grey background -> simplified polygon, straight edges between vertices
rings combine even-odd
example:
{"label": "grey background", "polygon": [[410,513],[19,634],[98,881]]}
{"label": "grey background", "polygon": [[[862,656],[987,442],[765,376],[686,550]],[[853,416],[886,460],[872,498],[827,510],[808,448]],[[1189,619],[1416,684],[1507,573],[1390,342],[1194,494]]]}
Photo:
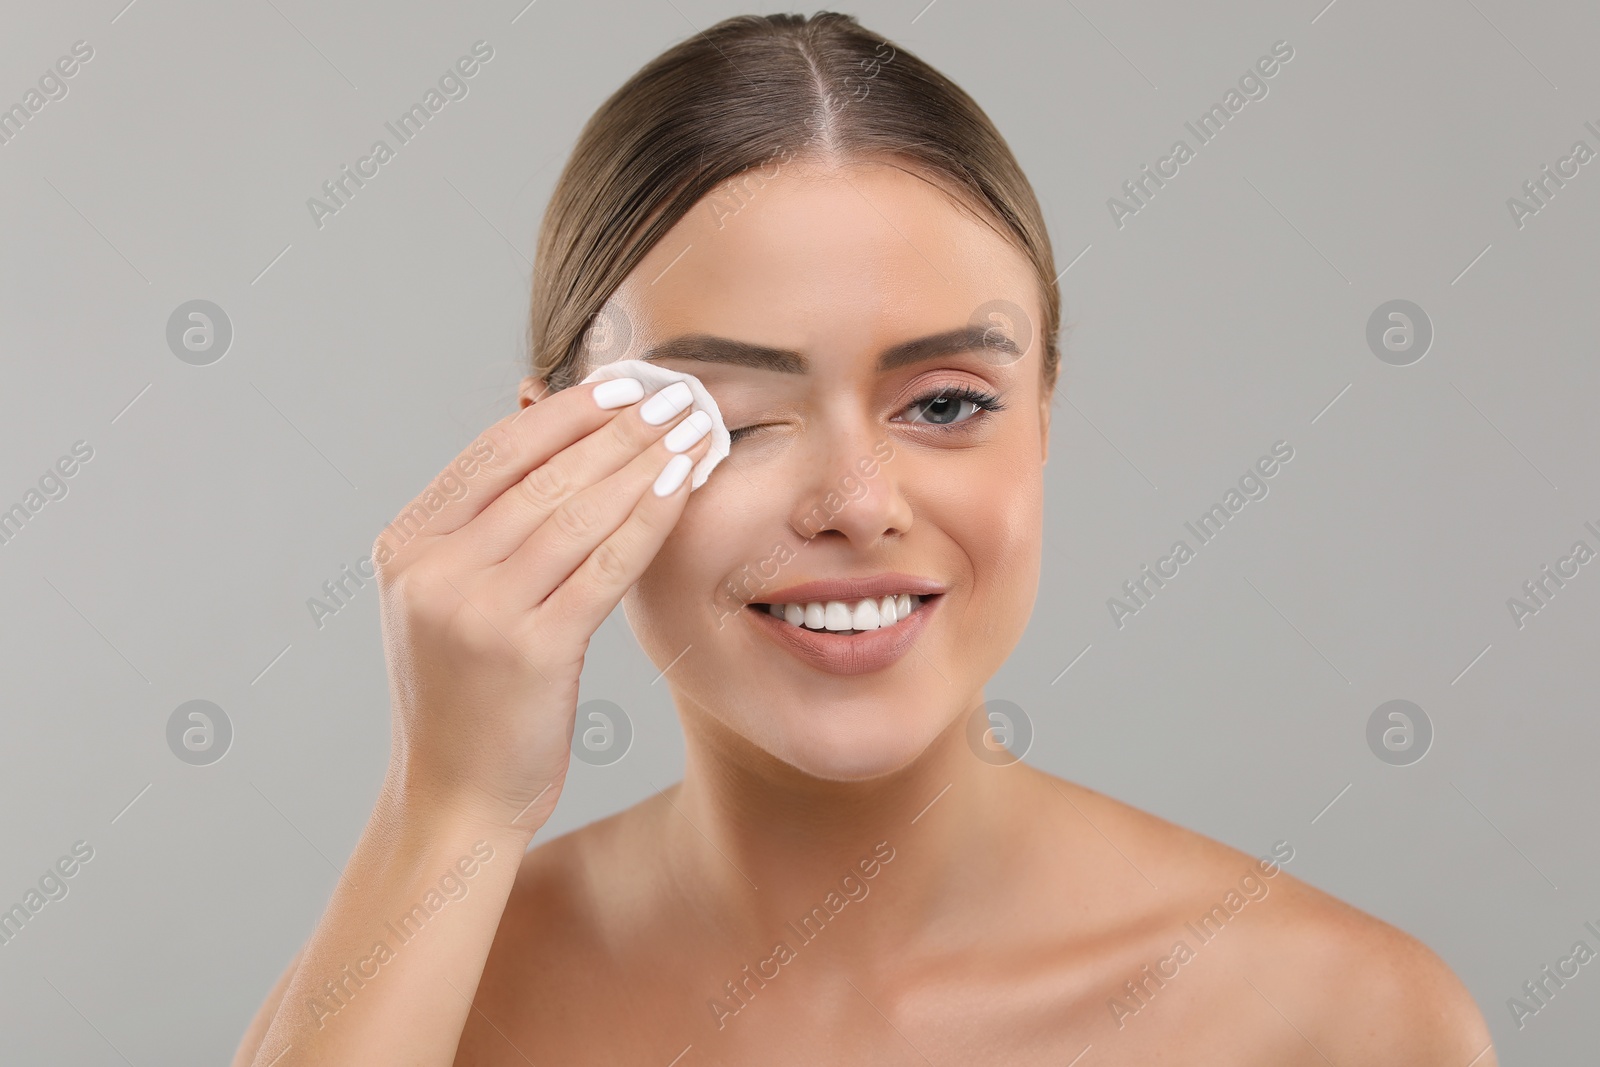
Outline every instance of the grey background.
{"label": "grey background", "polygon": [[[1045,570],[1030,631],[987,693],[1027,709],[1036,735],[1028,760],[1256,854],[1289,839],[1293,873],[1422,938],[1462,976],[1488,1017],[1504,1064],[1575,1064],[1599,1037],[1600,973],[1590,965],[1519,1033],[1504,1002],[1600,921],[1594,655],[1600,563],[1590,564],[1519,630],[1505,602],[1600,520],[1594,400],[1600,162],[1590,164],[1519,230],[1505,202],[1600,122],[1594,6],[1474,0],[1038,4],[915,0],[844,8],[949,74],[990,112],[1035,185],[1052,232],[1070,321],[1050,458]],[[305,604],[476,431],[515,405],[535,229],[559,168],[591,110],[640,64],[689,33],[747,8],[687,1],[317,5],[306,0],[108,0],[0,8],[0,105],[11,105],[80,38],[96,55],[0,154],[0,506],[10,507],[80,438],[95,455],[0,554],[4,718],[0,906],[10,907],[80,838],[95,856],[0,954],[0,1056],[6,1064],[223,1063],[285,961],[311,930],[366,819],[388,756],[387,691],[373,585],[318,629]],[[616,612],[595,641],[583,693],[629,709],[634,749],[611,767],[577,764],[545,839],[636,802],[681,774],[681,737],[665,691]],[[496,50],[469,87],[320,231],[304,204],[480,38]],[[1296,450],[1269,487],[1120,631],[1105,604],[1281,438]],[[1105,203],[1282,38],[1296,51],[1258,99],[1119,230]],[[1379,362],[1364,341],[1370,312],[1397,297],[1424,307],[1436,330],[1427,358],[1405,368]],[[232,350],[205,368],[179,361],[164,341],[168,314],[189,299],[214,300],[233,321]],[[1396,697],[1425,708],[1436,735],[1422,762],[1391,767],[1366,746],[1368,715]],[[209,767],[180,762],[165,740],[172,710],[192,699],[214,700],[232,720],[232,749]]]}

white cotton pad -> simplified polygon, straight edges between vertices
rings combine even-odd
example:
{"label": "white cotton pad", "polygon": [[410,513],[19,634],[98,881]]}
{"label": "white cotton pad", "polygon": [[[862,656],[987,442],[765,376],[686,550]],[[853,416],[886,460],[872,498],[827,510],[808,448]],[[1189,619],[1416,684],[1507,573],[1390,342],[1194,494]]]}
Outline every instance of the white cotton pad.
{"label": "white cotton pad", "polygon": [[711,472],[730,452],[730,437],[716,403],[709,392],[696,376],[640,360],[620,360],[603,365],[584,379],[580,384],[620,377],[634,377],[643,384],[647,396],[674,382],[683,381],[689,388],[693,396],[692,408],[706,412],[712,419],[709,450],[697,463],[691,473],[691,488],[697,488],[703,484]]}

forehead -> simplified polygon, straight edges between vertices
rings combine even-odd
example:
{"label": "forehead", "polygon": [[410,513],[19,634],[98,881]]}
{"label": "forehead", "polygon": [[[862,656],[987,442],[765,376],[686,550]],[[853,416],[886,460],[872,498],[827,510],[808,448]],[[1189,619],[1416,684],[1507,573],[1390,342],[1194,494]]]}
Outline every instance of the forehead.
{"label": "forehead", "polygon": [[812,352],[872,350],[928,328],[961,326],[994,300],[1011,301],[1038,323],[1038,291],[1030,263],[1012,243],[943,190],[907,170],[882,162],[832,167],[794,163],[726,182],[681,219],[635,268],[611,299],[633,324],[632,357],[662,338],[701,331]]}

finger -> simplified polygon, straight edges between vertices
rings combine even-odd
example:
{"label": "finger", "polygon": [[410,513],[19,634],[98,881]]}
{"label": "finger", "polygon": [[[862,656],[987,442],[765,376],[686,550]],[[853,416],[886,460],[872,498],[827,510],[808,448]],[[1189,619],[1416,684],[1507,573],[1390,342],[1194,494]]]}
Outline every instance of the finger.
{"label": "finger", "polygon": [[483,567],[504,561],[566,501],[627,466],[688,416],[693,397],[686,384],[676,381],[641,402],[624,407],[609,422],[526,473],[462,529],[459,537],[461,557]]}
{"label": "finger", "polygon": [[[666,461],[653,482],[639,497],[626,520],[615,531],[598,544],[577,569],[551,593],[538,610],[550,613],[558,628],[570,627],[570,632],[593,634],[650,564],[682,514],[690,495],[688,471],[693,462],[684,454]],[[662,493],[662,482],[678,475],[675,486]]]}
{"label": "finger", "polygon": [[[624,383],[638,380],[620,378],[574,386],[550,395],[489,427],[451,462],[426,489],[405,506],[378,538],[392,552],[419,538],[425,539],[451,533],[468,523],[513,484],[563,449],[615,418],[620,408],[631,402]],[[633,393],[643,394],[642,384]]]}
{"label": "finger", "polygon": [[543,602],[560,583],[570,578],[597,547],[624,524],[674,455],[682,454],[695,464],[710,450],[710,416],[702,412],[690,416],[673,431],[616,473],[568,499],[520,545],[490,578],[510,611],[524,611]]}

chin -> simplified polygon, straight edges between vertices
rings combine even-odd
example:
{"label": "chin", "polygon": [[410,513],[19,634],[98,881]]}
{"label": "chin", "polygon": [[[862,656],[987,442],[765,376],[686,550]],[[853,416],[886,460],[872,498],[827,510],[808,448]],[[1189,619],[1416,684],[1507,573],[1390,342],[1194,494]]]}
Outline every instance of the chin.
{"label": "chin", "polygon": [[828,781],[868,781],[901,772],[923,755],[949,723],[932,719],[925,701],[914,711],[909,708],[897,715],[876,702],[870,705],[837,705],[824,714],[808,708],[775,708],[763,722],[740,727],[726,723],[750,744],[807,776]]}

